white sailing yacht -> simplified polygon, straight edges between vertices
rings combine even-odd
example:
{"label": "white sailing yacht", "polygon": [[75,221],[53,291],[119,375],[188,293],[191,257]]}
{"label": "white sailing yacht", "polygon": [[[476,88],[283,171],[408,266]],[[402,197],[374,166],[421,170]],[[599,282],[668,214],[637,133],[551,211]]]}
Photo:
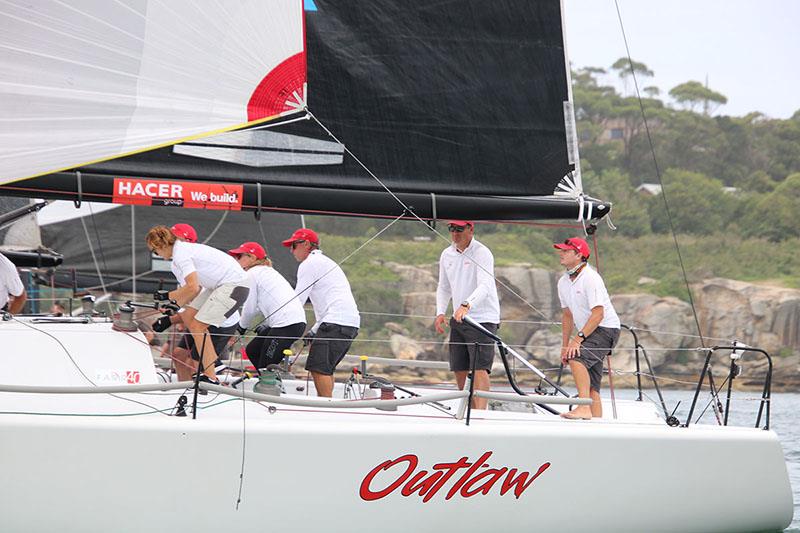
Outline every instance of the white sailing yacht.
{"label": "white sailing yacht", "polygon": [[[390,217],[510,219],[573,218],[588,223],[609,213],[610,204],[582,195],[577,154],[567,141],[572,116],[559,1],[400,5],[388,0],[336,3],[318,0],[212,2],[10,2],[1,7],[0,62],[7,73],[0,85],[0,124],[2,194],[188,208],[322,212]],[[781,446],[769,426],[769,389],[766,385],[757,427],[669,425],[656,407],[643,402],[616,402],[601,420],[564,421],[556,413],[581,401],[566,396],[492,393],[490,399],[530,407],[516,411],[470,411],[471,391],[378,387],[378,398],[365,385],[337,386],[334,400],[317,399],[305,380],[285,380],[281,395],[253,393],[253,380],[223,387],[178,383],[159,375],[144,337],[130,328],[124,311],[118,322],[90,314],[64,318],[2,315],[0,368],[0,511],[4,531],[208,531],[231,530],[465,531],[553,529],[571,531],[746,531],[783,529],[792,519],[792,498]],[[504,358],[519,356],[498,340]]]}

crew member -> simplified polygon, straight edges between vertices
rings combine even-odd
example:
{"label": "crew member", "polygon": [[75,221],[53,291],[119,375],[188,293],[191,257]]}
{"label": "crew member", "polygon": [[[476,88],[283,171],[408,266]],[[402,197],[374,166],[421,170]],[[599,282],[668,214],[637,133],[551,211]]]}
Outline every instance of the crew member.
{"label": "crew member", "polygon": [[25,289],[15,265],[4,255],[0,253],[0,309],[10,312],[12,314],[17,314],[22,311],[27,299],[27,295]]}
{"label": "crew member", "polygon": [[[562,363],[569,363],[578,391],[578,398],[592,398],[592,406],[582,405],[560,416],[571,419],[589,419],[602,416],[602,406],[600,392],[604,358],[610,354],[619,337],[620,321],[611,302],[601,275],[588,264],[590,248],[584,239],[575,237],[553,245],[558,251],[560,264],[567,270],[558,281],[558,292],[562,310],[562,340],[561,357]],[[573,336],[576,327],[578,332]]]}
{"label": "crew member", "polygon": [[[191,363],[191,359],[198,362],[200,358],[191,333],[181,332],[180,337],[175,346],[171,348],[171,356],[174,361],[178,381],[185,381],[191,379],[192,374],[196,371],[196,364]],[[208,330],[213,345],[218,358],[215,362],[215,374],[226,368],[220,357],[229,345],[236,332],[240,316],[238,312],[226,320],[220,327],[209,325]],[[176,223],[170,229],[177,240],[192,243],[196,243],[198,239],[197,232],[191,225],[184,223]],[[183,310],[175,314],[162,317],[153,324],[153,329],[158,332],[162,332],[171,326],[183,322],[184,309]]]}
{"label": "crew member", "polygon": [[[498,331],[500,320],[499,301],[494,276],[494,260],[492,252],[474,237],[474,225],[472,221],[452,220],[447,224],[453,244],[446,248],[440,256],[437,294],[435,328],[438,333],[445,334],[445,314],[451,301],[454,311],[450,323],[449,351],[450,369],[454,372],[459,389],[463,389],[474,362],[474,390],[490,390],[489,374],[494,360],[495,346],[492,340],[463,322],[463,318],[468,315],[492,333]],[[472,407],[478,409],[486,409],[487,399],[474,397]]]}
{"label": "crew member", "polygon": [[302,336],[306,327],[306,319],[304,310],[289,282],[276,270],[272,266],[264,248],[256,242],[246,242],[228,252],[233,256],[247,273],[249,278],[250,292],[244,305],[239,323],[239,332],[243,334],[251,326],[257,314],[261,313],[263,320],[255,329],[256,336],[246,347],[246,355],[257,369],[265,369],[268,365],[279,363],[283,357],[283,352]]}
{"label": "crew member", "polygon": [[316,322],[311,328],[307,336],[313,337],[305,368],[311,373],[318,396],[325,397],[332,397],[334,382],[333,375],[336,367],[346,354],[358,332],[360,325],[360,316],[348,281],[342,269],[333,261],[325,256],[319,248],[319,239],[317,234],[309,229],[302,228],[295,231],[290,238],[281,243],[286,247],[290,247],[293,255],[299,263],[295,293],[301,306],[310,298],[314,310]]}
{"label": "crew member", "polygon": [[171,268],[180,285],[177,289],[168,293],[167,297],[179,306],[187,307],[182,317],[202,357],[202,374],[208,382],[217,383],[214,368],[217,352],[208,333],[209,326],[220,326],[233,315],[240,310],[249,292],[246,273],[233,258],[225,253],[206,245],[181,241],[166,226],[155,226],[147,233],[146,242],[151,251],[164,258],[172,261]]}

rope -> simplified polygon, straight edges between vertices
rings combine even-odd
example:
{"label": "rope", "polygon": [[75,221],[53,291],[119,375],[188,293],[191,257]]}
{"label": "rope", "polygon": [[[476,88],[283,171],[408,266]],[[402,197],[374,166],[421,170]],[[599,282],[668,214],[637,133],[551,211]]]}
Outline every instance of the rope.
{"label": "rope", "polygon": [[[88,229],[85,222],[84,217],[80,217],[81,222],[89,247],[91,255],[95,268],[97,274],[100,281],[103,292],[103,296],[110,296],[107,290],[97,259],[91,239],[89,235]],[[110,304],[106,303],[110,314],[113,314]]]}
{"label": "rope", "polygon": [[[450,240],[436,229],[428,225],[426,221],[420,217],[392,191],[343,143],[323,124],[318,120],[314,114],[309,111],[310,117],[333,139],[342,146],[346,153],[352,157],[390,196],[404,208],[405,212],[410,213],[412,217],[423,224],[441,239],[448,243],[448,247],[451,243]],[[491,272],[484,267],[477,261],[473,261],[475,265],[486,273],[491,275],[494,280],[534,311],[546,319],[549,318],[545,314],[528,301],[522,296],[500,280]]]}
{"label": "rope", "polygon": [[702,330],[682,256],[670,210],[666,192],[663,182],[655,151],[654,145],[650,131],[633,64],[621,14],[618,0],[614,0],[632,77],[650,149],[657,178],[661,189],[661,193],[671,233],[674,243],[684,281],[701,345],[705,348],[705,341],[703,337]]}
{"label": "rope", "polygon": [[255,327],[257,327],[264,323],[276,313],[311,288],[317,283],[337,268],[341,268],[341,264],[343,264],[362,249],[376,239],[393,225],[400,220],[400,215],[378,232],[354,250],[344,258],[338,262],[334,261],[335,265],[332,267],[321,276],[306,287],[305,287],[300,291],[296,291],[295,295],[280,306],[267,316],[262,319]]}

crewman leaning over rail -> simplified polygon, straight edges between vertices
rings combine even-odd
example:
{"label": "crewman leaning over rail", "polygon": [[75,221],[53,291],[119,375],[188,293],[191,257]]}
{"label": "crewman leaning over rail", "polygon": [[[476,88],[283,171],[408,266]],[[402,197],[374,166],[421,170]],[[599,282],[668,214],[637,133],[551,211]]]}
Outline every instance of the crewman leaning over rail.
{"label": "crewman leaning over rail", "polygon": [[[602,406],[600,392],[604,358],[610,354],[619,337],[620,321],[611,301],[601,276],[588,263],[590,248],[584,239],[575,237],[553,245],[558,251],[560,264],[567,270],[558,282],[558,292],[562,310],[562,342],[561,355],[562,363],[569,363],[578,391],[578,398],[592,398],[591,407],[582,405],[560,416],[570,419],[589,419],[602,416]],[[574,328],[578,330],[573,338]]]}
{"label": "crewman leaning over rail", "polygon": [[[164,258],[172,261],[171,268],[180,285],[177,289],[163,296],[170,301],[158,302],[166,306],[187,307],[182,318],[192,336],[202,360],[200,379],[217,384],[215,369],[217,353],[208,330],[209,326],[221,326],[235,314],[239,312],[249,293],[246,273],[230,255],[209,246],[177,240],[169,227],[156,225],[147,233],[146,242],[151,251]],[[162,295],[160,290],[156,295],[160,301]]]}
{"label": "crewman leaning over rail", "polygon": [[[451,301],[454,311],[450,323],[449,351],[450,355],[450,369],[454,372],[459,389],[463,389],[468,375],[475,363],[474,389],[487,391],[491,388],[489,376],[495,355],[495,342],[461,321],[467,315],[495,334],[500,324],[500,306],[494,276],[494,260],[492,252],[474,237],[474,222],[452,219],[448,225],[452,244],[441,253],[439,264],[439,277],[437,291],[437,314],[434,324],[437,333],[445,334],[445,314]],[[477,409],[486,409],[487,399],[474,397],[472,406]]]}
{"label": "crewman leaning over rail", "polygon": [[310,299],[314,310],[316,321],[305,337],[312,338],[305,369],[311,373],[318,396],[325,397],[332,397],[334,382],[333,375],[336,367],[344,357],[358,333],[360,325],[360,315],[347,277],[337,263],[325,256],[319,248],[319,237],[313,230],[302,228],[295,231],[290,238],[282,242],[283,246],[290,248],[293,255],[299,263],[295,292],[301,305]]}
{"label": "crewman leaning over rail", "polygon": [[[188,381],[196,371],[197,364],[192,362],[201,360],[191,332],[180,332],[174,346],[170,346],[170,355],[173,359],[178,381]],[[235,335],[240,318],[238,311],[225,320],[219,327],[211,325],[207,328],[213,346],[218,358],[215,363],[215,374],[220,369],[226,368],[219,358],[225,350],[231,338]],[[186,223],[175,223],[170,229],[176,240],[195,244],[198,240],[198,235],[194,227]],[[186,307],[179,312],[168,316],[164,316],[155,321],[152,326],[153,330],[157,332],[162,332],[174,325],[183,323]],[[185,283],[178,278],[179,287]]]}

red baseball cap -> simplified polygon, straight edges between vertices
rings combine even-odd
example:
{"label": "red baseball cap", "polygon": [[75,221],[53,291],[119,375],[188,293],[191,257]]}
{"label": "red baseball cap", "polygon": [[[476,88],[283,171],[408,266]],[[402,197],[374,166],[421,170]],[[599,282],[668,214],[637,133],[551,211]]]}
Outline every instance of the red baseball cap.
{"label": "red baseball cap", "polygon": [[195,230],[191,225],[183,223],[179,223],[171,226],[171,232],[177,237],[183,238],[186,242],[195,243],[197,242],[197,234]]}
{"label": "red baseball cap", "polygon": [[448,222],[448,226],[452,225],[460,227],[464,227],[469,226],[474,227],[474,225],[472,221],[459,220],[449,220]]}
{"label": "red baseball cap", "polygon": [[294,242],[303,241],[307,241],[314,244],[319,244],[319,238],[317,234],[313,230],[305,228],[300,228],[295,231],[289,239],[282,241],[283,246],[287,247],[291,247]]}
{"label": "red baseball cap", "polygon": [[556,243],[552,246],[557,249],[566,250],[574,250],[583,256],[584,259],[588,259],[591,252],[589,246],[585,240],[577,237],[575,237],[566,239],[563,243]]}
{"label": "red baseball cap", "polygon": [[266,252],[264,248],[259,244],[255,242],[246,242],[241,244],[238,248],[232,249],[228,251],[229,254],[235,256],[246,253],[250,254],[254,256],[260,260],[266,258]]}

